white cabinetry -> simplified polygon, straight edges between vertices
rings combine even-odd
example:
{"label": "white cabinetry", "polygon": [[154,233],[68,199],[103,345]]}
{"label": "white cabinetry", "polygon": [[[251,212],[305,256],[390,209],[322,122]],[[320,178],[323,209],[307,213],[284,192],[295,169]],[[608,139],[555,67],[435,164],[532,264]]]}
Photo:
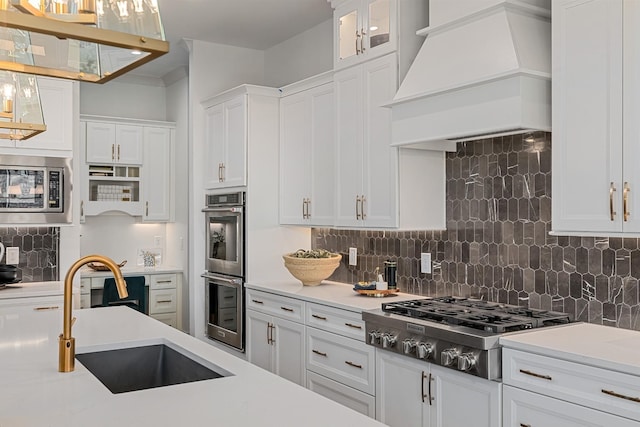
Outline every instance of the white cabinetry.
{"label": "white cabinetry", "polygon": [[57,296],[47,296],[18,298],[9,298],[0,300],[0,314],[6,312],[19,313],[44,312],[54,310],[62,310],[64,305],[64,299],[62,294]]}
{"label": "white cabinetry", "polygon": [[401,76],[425,39],[415,35],[416,31],[428,25],[428,2],[421,0],[333,0],[332,5],[334,9],[334,69],[338,69],[346,67],[396,51],[407,61],[401,61]]}
{"label": "white cabinetry", "polygon": [[600,0],[586,1],[561,0],[552,2],[553,60],[552,92],[553,96],[553,205],[553,230],[555,234],[612,235],[623,233],[640,233],[640,198],[636,195],[640,187],[640,172],[634,162],[640,157],[640,124],[636,118],[640,109],[640,102],[636,95],[640,89],[640,57],[637,40],[640,36],[640,30],[635,24],[640,18],[640,4],[632,2]]}
{"label": "white cabinetry", "polygon": [[[310,87],[282,97],[280,103],[280,223],[290,225],[327,226],[333,225],[334,215],[334,166],[335,162],[334,143],[334,108],[333,85],[330,76],[321,78],[317,85],[315,80],[307,83]],[[294,89],[284,87],[283,91]]]}
{"label": "white cabinetry", "polygon": [[81,125],[81,145],[86,161],[82,163],[81,222],[85,216],[97,215],[109,211],[119,211],[135,216],[142,216],[143,221],[154,222],[169,221],[171,217],[171,201],[173,170],[173,152],[174,127],[171,123],[84,116]]}
{"label": "white cabinetry", "polygon": [[433,426],[444,427],[472,425],[476,426],[497,427],[501,425],[501,384],[430,364],[386,351],[377,351],[376,406],[377,420],[391,426]]}
{"label": "white cabinetry", "polygon": [[[503,348],[503,380],[505,387],[504,419],[506,427],[525,425],[571,425],[616,426],[637,425],[640,420],[638,377],[633,375],[508,348]],[[602,354],[607,355],[606,349],[600,348]],[[587,420],[591,423],[579,424]],[[624,420],[633,419],[633,423]]]}
{"label": "white cabinetry", "polygon": [[247,305],[247,360],[252,363],[300,385],[305,385],[305,366],[304,359],[305,337],[303,318],[304,302],[284,297],[253,290],[248,290],[246,295]]}

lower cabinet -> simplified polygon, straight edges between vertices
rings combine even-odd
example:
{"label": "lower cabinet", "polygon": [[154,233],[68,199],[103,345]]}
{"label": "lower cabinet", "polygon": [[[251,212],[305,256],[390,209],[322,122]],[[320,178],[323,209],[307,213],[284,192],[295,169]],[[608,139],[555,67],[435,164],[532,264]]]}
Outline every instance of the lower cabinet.
{"label": "lower cabinet", "polygon": [[375,397],[369,394],[361,392],[338,382],[317,374],[312,371],[307,371],[307,388],[332,400],[370,417],[375,419]]}
{"label": "lower cabinet", "polygon": [[504,427],[540,426],[555,427],[638,427],[638,422],[599,411],[593,409],[517,388],[505,384],[504,389],[504,415],[503,422]]}
{"label": "lower cabinet", "polygon": [[376,419],[392,427],[421,426],[456,427],[460,426],[491,427],[501,427],[501,384],[420,361],[379,349],[376,358],[377,377],[376,382]]}
{"label": "lower cabinet", "polygon": [[56,296],[35,297],[21,298],[11,298],[0,300],[0,315],[6,310],[15,313],[40,312],[45,312],[53,310],[63,310],[64,302],[63,294]]}
{"label": "lower cabinet", "polygon": [[295,383],[301,385],[305,385],[304,343],[305,328],[303,324],[284,319],[249,309],[246,313],[247,327],[247,357],[248,361]]}

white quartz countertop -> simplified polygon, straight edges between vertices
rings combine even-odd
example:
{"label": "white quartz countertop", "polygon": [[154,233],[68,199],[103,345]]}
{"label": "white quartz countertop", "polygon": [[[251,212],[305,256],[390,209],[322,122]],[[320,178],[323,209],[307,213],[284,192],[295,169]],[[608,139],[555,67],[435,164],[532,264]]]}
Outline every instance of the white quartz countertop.
{"label": "white quartz countertop", "polygon": [[[160,265],[152,268],[141,266],[127,264],[121,268],[121,271],[124,276],[153,274],[176,273],[182,273],[182,268],[166,265]],[[114,275],[109,271],[96,271],[86,266],[81,268],[79,272],[82,278],[92,278],[111,277]]]}
{"label": "white quartz countertop", "polygon": [[323,281],[320,285],[314,286],[304,286],[299,282],[293,279],[289,282],[276,282],[264,283],[248,282],[245,286],[250,289],[254,289],[317,303],[329,305],[339,308],[357,312],[379,308],[383,302],[395,302],[409,300],[426,298],[423,296],[403,293],[399,293],[393,296],[378,298],[361,295],[355,292],[352,284],[348,284],[328,281]]}
{"label": "white quartz countertop", "polygon": [[181,332],[126,307],[111,307],[89,310],[76,310],[73,314],[78,318],[72,330],[76,341],[76,353],[81,353],[89,348],[113,348],[128,342],[166,340],[234,374],[228,377],[118,394],[113,394],[78,361],[72,373],[58,373],[58,337],[62,327],[62,315],[59,311],[0,315],[0,426],[49,426],[93,426],[223,426],[227,427],[268,426],[347,426],[352,427],[383,426],[378,422]]}
{"label": "white quartz countertop", "polygon": [[5,288],[0,290],[0,300],[7,299],[36,297],[57,296],[63,294],[63,282],[59,281],[48,281],[46,282],[18,283],[17,284],[9,285]]}
{"label": "white quartz countertop", "polygon": [[500,338],[500,343],[505,347],[538,354],[616,371],[640,376],[640,332],[612,327],[585,323],[575,323],[570,325],[548,328],[543,328]]}

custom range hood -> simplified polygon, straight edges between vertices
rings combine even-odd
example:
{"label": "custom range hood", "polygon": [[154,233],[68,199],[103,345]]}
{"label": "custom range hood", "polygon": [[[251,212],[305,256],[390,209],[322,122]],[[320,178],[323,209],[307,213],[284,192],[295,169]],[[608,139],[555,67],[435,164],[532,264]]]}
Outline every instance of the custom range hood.
{"label": "custom range hood", "polygon": [[551,131],[551,47],[550,0],[430,0],[430,26],[418,33],[427,37],[391,103],[386,106],[392,107],[392,145],[405,147],[454,151],[456,142],[527,132],[533,130]]}

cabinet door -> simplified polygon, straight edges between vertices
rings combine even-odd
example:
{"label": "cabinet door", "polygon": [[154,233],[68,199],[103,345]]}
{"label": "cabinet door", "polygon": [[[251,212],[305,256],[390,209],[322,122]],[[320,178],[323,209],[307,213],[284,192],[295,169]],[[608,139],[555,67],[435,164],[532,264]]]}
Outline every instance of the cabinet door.
{"label": "cabinet door", "polygon": [[116,159],[116,139],[115,124],[95,122],[86,122],[86,159],[87,163],[114,163]]}
{"label": "cabinet door", "polygon": [[362,0],[350,0],[345,2],[334,10],[334,67],[337,68],[350,65],[356,62],[361,48],[360,42],[361,12],[360,5]]}
{"label": "cabinet door", "polygon": [[144,141],[145,161],[143,167],[144,181],[143,179],[145,209],[143,217],[143,221],[170,221],[170,200],[172,176],[171,163],[171,137],[172,131],[168,128],[147,128],[144,129]]}
{"label": "cabinet door", "polygon": [[38,77],[38,86],[42,107],[44,120],[47,128],[46,131],[25,141],[17,141],[16,146],[20,148],[25,148],[47,150],[63,150],[71,152],[73,149],[73,129],[74,123],[73,116],[73,82],[67,80]]}
{"label": "cabinet door", "polygon": [[364,223],[367,227],[393,227],[398,225],[398,210],[397,189],[398,173],[397,169],[398,161],[398,148],[390,146],[391,136],[391,109],[380,106],[392,100],[397,88],[397,61],[394,53],[381,58],[366,62],[363,66],[363,110],[364,114],[363,173],[364,178],[363,191],[364,199],[362,210],[365,216]]}
{"label": "cabinet door", "polygon": [[310,96],[311,120],[311,173],[310,189],[311,193],[309,211],[310,215],[309,222],[316,226],[328,226],[333,225],[334,213],[335,184],[334,180],[335,174],[335,122],[334,109],[335,111],[333,84],[329,83],[312,90]]}
{"label": "cabinet door", "polygon": [[428,401],[429,373],[430,363],[414,360],[404,356],[399,356],[389,352],[376,350],[376,420],[393,427],[421,426],[427,425],[431,406]]}
{"label": "cabinet door", "polygon": [[637,422],[581,406],[509,386],[504,385],[504,402],[503,427],[535,426],[558,427],[625,427],[638,426]]}
{"label": "cabinet door", "polygon": [[339,226],[359,226],[362,221],[355,211],[361,208],[356,204],[362,193],[363,165],[363,154],[362,67],[358,66],[339,71],[334,76],[335,101],[336,135],[336,210],[335,223]]}
{"label": "cabinet door", "polygon": [[252,310],[246,310],[247,327],[246,344],[247,360],[251,363],[272,372],[272,347],[270,339],[271,335],[270,325],[272,317]]}
{"label": "cabinet door", "polygon": [[552,84],[554,133],[552,149],[553,197],[553,229],[557,232],[622,232],[622,142],[622,2],[598,0],[580,2],[563,0],[552,2],[553,68]]}
{"label": "cabinet door", "polygon": [[364,54],[371,58],[372,57],[391,52],[397,48],[397,30],[396,26],[397,20],[396,15],[397,11],[396,0],[365,0],[365,14],[363,18],[366,24],[360,29],[364,34],[363,38]]}
{"label": "cabinet door", "polygon": [[246,185],[246,167],[247,145],[247,100],[245,94],[236,99],[225,103],[224,106],[224,112],[226,133],[225,142],[225,159],[223,171],[223,175],[224,187],[242,186]]}
{"label": "cabinet door", "polygon": [[131,125],[116,125],[116,163],[138,165],[143,163],[143,148],[144,132],[143,127]]}
{"label": "cabinet door", "polygon": [[[434,427],[468,426],[485,427],[491,427],[500,426],[501,420],[502,384],[438,366],[432,364],[431,369],[432,379],[431,390],[433,402],[429,426]],[[464,405],[464,410],[459,409]]]}
{"label": "cabinet door", "polygon": [[310,184],[312,171],[311,166],[312,159],[311,150],[311,114],[310,95],[307,91],[281,98],[280,107],[280,223],[294,225],[307,224],[306,213],[307,206],[306,202],[310,197]]}
{"label": "cabinet door", "polygon": [[219,104],[211,107],[206,110],[205,126],[206,139],[204,172],[205,170],[205,188],[210,189],[221,187],[222,174],[222,166],[224,162],[224,152],[225,138],[224,121],[223,104]]}
{"label": "cabinet door", "polygon": [[305,337],[304,325],[275,317],[272,319],[273,329],[272,338],[273,352],[273,372],[278,375],[300,385],[304,386],[306,382],[305,374],[306,372],[304,359]]}

